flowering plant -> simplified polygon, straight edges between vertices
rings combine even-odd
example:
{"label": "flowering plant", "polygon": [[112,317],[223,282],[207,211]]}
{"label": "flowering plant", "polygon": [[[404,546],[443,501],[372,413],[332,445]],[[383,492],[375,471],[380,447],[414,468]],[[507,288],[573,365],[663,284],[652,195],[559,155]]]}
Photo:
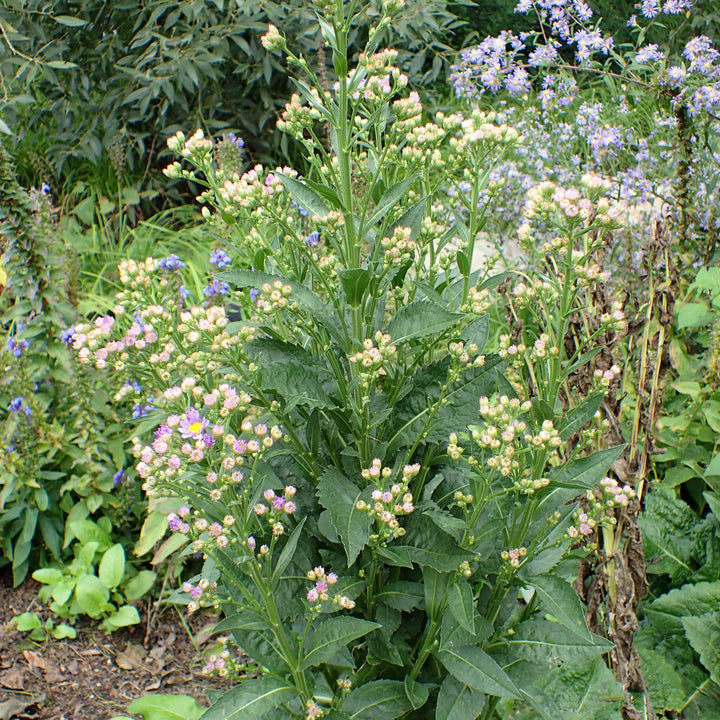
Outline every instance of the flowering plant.
{"label": "flowering plant", "polygon": [[[576,437],[598,410],[604,378],[598,378],[598,393],[557,402],[569,375],[585,365],[595,334],[567,353],[558,349],[589,286],[602,278],[591,262],[599,234],[619,222],[619,208],[603,197],[603,184],[591,176],[579,190],[544,186],[528,199],[527,221],[555,227],[558,283],[537,281],[517,292],[517,303],[559,305],[542,335],[499,339],[497,352],[487,351],[493,292],[508,276],[487,277],[473,266],[474,248],[487,213],[483,197],[493,163],[518,134],[481,111],[424,119],[421,104],[394,63],[395,53],[375,46],[402,0],[388,0],[356,66],[350,68],[346,48],[355,13],[338,0],[319,19],[337,79],[327,90],[304,59],[288,52],[283,34],[271,27],[262,42],[305,74],[279,122],[307,152],[307,172],[256,166],[240,175],[217,161],[216,146],[201,133],[174,136],[168,143],[187,163],[173,162],[166,174],[203,183],[204,216],[226,246],[212,250],[219,271],[199,298],[187,294],[179,257],[124,262],[114,315],[75,327],[73,343],[82,362],[113,371],[120,400],[142,387],[154,400],[137,397],[155,436],[135,439],[136,469],[152,502],[176,502],[167,522],[178,543],[206,558],[202,573],[183,584],[179,596],[191,610],[209,604],[226,614],[216,631],[230,632],[260,670],[215,702],[204,718],[326,718],[334,720],[433,716],[453,720],[496,717],[502,707],[531,706],[543,717],[572,717],[591,685],[615,713],[622,698],[601,657],[612,645],[589,631],[564,565],[585,525],[609,522],[594,506],[583,520],[573,498],[595,488],[619,450],[589,453],[591,443]],[[602,321],[604,331],[623,322],[620,310]]]}

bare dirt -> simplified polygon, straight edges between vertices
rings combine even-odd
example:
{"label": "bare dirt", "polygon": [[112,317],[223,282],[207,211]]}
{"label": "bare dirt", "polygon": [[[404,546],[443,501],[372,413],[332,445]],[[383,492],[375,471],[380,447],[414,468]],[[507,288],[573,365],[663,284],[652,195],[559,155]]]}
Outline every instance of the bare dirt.
{"label": "bare dirt", "polygon": [[31,580],[14,589],[7,577],[0,576],[0,720],[20,719],[45,720],[106,720],[119,715],[128,716],[127,707],[131,701],[148,693],[191,695],[203,706],[209,705],[206,691],[223,691],[233,686],[227,679],[211,678],[202,674],[203,653],[209,654],[212,642],[209,631],[215,619],[207,615],[187,619],[189,634],[175,609],[168,608],[148,625],[148,614],[139,608],[144,623],[108,635],[89,622],[79,622],[76,627],[78,634],[76,639],[35,641],[12,628],[11,618],[24,612],[34,612],[45,619],[49,613],[36,600],[37,584]]}

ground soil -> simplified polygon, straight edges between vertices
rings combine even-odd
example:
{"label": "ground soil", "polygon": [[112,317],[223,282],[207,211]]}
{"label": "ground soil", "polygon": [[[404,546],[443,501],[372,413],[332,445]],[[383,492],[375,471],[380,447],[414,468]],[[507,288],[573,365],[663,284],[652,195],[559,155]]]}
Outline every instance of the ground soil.
{"label": "ground soil", "polygon": [[8,577],[0,576],[0,720],[21,719],[44,720],[107,720],[119,715],[128,716],[127,707],[131,701],[148,693],[192,695],[204,706],[209,705],[207,692],[228,690],[232,685],[227,679],[210,678],[202,674],[203,656],[211,651],[210,629],[215,619],[207,614],[186,620],[193,639],[174,608],[168,608],[156,618],[152,612],[149,624],[147,609],[139,608],[143,623],[108,635],[89,622],[78,622],[78,638],[37,642],[12,627],[11,618],[23,612],[35,612],[42,617],[48,617],[47,611],[36,600],[37,584],[29,581],[14,589]]}

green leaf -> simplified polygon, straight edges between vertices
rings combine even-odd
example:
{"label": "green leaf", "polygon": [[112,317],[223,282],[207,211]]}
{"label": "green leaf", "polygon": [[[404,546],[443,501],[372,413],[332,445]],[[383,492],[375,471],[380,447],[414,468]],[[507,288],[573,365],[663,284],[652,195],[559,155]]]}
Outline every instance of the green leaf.
{"label": "green leaf", "polygon": [[318,484],[317,495],[320,504],[330,512],[331,521],[333,526],[340,537],[348,559],[348,566],[352,566],[360,552],[367,543],[370,520],[367,514],[357,509],[356,504],[361,495],[361,491],[349,480],[335,468],[330,468],[323,473]]}
{"label": "green leaf", "polygon": [[397,610],[408,612],[423,605],[425,599],[423,584],[415,582],[405,581],[398,581],[385,587],[375,596],[378,603],[383,603]]}
{"label": "green leaf", "polygon": [[624,446],[614,446],[597,452],[593,454],[565,464],[551,476],[551,483],[556,486],[567,488],[582,490],[590,489],[605,476],[611,465],[622,453]]}
{"label": "green leaf", "polygon": [[143,570],[129,580],[124,586],[124,593],[126,600],[133,601],[143,597],[152,587],[156,578],[156,573],[149,570]]}
{"label": "green leaf", "polygon": [[86,25],[87,21],[73,16],[67,15],[57,15],[52,18],[58,23],[70,27],[80,27]]}
{"label": "green leaf", "polygon": [[290,535],[279,557],[275,568],[273,572],[273,582],[277,581],[292,560],[307,517],[303,518]]}
{"label": "green leaf", "polygon": [[372,277],[372,273],[367,269],[361,268],[355,268],[338,271],[338,276],[349,306],[355,308],[359,307],[362,303],[363,297],[366,290]]}
{"label": "green leaf", "polygon": [[435,720],[475,720],[485,708],[487,698],[482,694],[457,681],[453,676],[448,675],[442,683],[437,700]]}
{"label": "green leaf", "polygon": [[586,622],[583,604],[572,586],[561,578],[550,574],[530,578],[529,583],[535,590],[541,602],[542,607],[562,625],[576,635],[593,640],[596,636],[591,633]]}
{"label": "green leaf", "polygon": [[75,596],[81,609],[86,613],[92,617],[98,617],[108,606],[109,591],[95,575],[84,575],[77,583],[75,590]]}
{"label": "green leaf", "polygon": [[203,708],[201,708],[193,697],[186,695],[169,695],[152,693],[136,699],[127,707],[128,713],[141,714],[144,720],[198,720],[203,713]]}
{"label": "green leaf", "polygon": [[404,682],[406,695],[412,706],[416,710],[424,706],[427,701],[429,694],[429,689],[427,685],[419,683],[407,675]]}
{"label": "green leaf", "polygon": [[564,441],[580,430],[589,422],[590,422],[601,405],[605,394],[599,393],[588,397],[577,406],[564,415],[558,429],[560,436]]}
{"label": "green leaf", "polygon": [[75,639],[77,635],[76,629],[66,623],[61,623],[54,627],[51,631],[52,636],[58,640],[69,638],[70,639]]}
{"label": "green leaf", "polygon": [[712,458],[704,472],[704,477],[716,476],[720,476],[720,452]]}
{"label": "green leaf", "polygon": [[216,634],[231,631],[242,631],[265,630],[268,626],[267,620],[261,614],[248,610],[244,610],[228,616],[216,624],[212,632]]}
{"label": "green leaf", "polygon": [[11,135],[13,134],[10,128],[7,124],[6,122],[1,119],[0,120],[0,132],[5,133],[3,134]]}
{"label": "green leaf", "polygon": [[386,214],[405,196],[410,187],[416,180],[418,176],[413,176],[399,182],[390,187],[377,203],[371,216],[367,223],[368,228],[372,226],[375,222],[383,219]]}
{"label": "green leaf", "polygon": [[141,623],[140,622],[140,617],[136,608],[129,605],[123,605],[114,613],[109,616],[104,622],[114,627],[123,627]]}
{"label": "green leaf", "polygon": [[125,571],[125,553],[123,547],[119,542],[108,549],[104,554],[100,563],[98,571],[98,577],[104,586],[109,589],[115,589],[120,583]]}
{"label": "green leaf", "polygon": [[700,657],[700,661],[710,675],[711,680],[720,685],[720,612],[713,612],[697,616],[682,617],[682,624],[690,644]]}
{"label": "green leaf", "polygon": [[17,630],[21,632],[29,632],[37,628],[42,627],[42,622],[34,613],[26,612],[15,617],[14,620]]}
{"label": "green leaf", "polygon": [[406,695],[404,683],[391,680],[377,680],[362,685],[352,690],[346,698],[343,704],[343,710],[353,720],[393,720],[411,710],[412,706]]}
{"label": "green leaf", "polygon": [[460,579],[450,588],[449,599],[449,609],[452,615],[462,627],[472,634],[475,635],[475,607],[472,588],[466,581]]}
{"label": "green leaf", "polygon": [[403,546],[390,546],[396,548],[405,547],[412,561],[422,566],[427,565],[440,572],[449,572],[458,570],[461,563],[475,559],[475,554],[458,546],[454,539],[439,529],[428,517],[415,513],[407,518],[405,540],[410,544]]}
{"label": "green leaf", "polygon": [[678,329],[701,327],[708,324],[714,320],[714,315],[708,309],[704,303],[688,303],[681,306],[677,313],[677,323]]}
{"label": "green leaf", "polygon": [[142,526],[139,539],[133,551],[135,555],[139,557],[150,551],[154,546],[164,535],[168,527],[167,512],[152,510],[148,514]]}
{"label": "green leaf", "polygon": [[42,568],[33,572],[32,577],[37,581],[44,584],[54,584],[63,580],[64,576],[61,570],[54,568]]}
{"label": "green leaf", "polygon": [[215,701],[212,705],[202,716],[202,720],[257,720],[271,710],[296,696],[296,691],[269,675],[255,679],[244,679],[238,685]]}
{"label": "green leaf", "polygon": [[359,638],[382,626],[376,623],[352,617],[343,616],[328,619],[321,623],[306,642],[307,653],[303,661],[302,667],[307,668],[321,664],[330,660],[351,641]]}
{"label": "green leaf", "polygon": [[71,529],[77,539],[84,545],[91,542],[98,542],[98,550],[103,551],[110,547],[113,544],[110,535],[102,529],[94,522],[90,520],[77,520],[70,524]]}
{"label": "green leaf", "polygon": [[539,692],[531,692],[530,696],[533,706],[548,720],[622,720],[621,708],[624,701],[622,688],[600,657],[585,663],[575,663],[546,672],[539,673],[535,685]]}
{"label": "green leaf", "polygon": [[454,648],[445,648],[439,653],[439,658],[448,671],[460,682],[484,693],[501,697],[520,698],[521,692],[512,680],[493,658],[478,647],[468,646]]}
{"label": "green leaf", "polygon": [[591,633],[581,636],[570,632],[560,623],[534,618],[523,622],[516,629],[513,635],[506,637],[503,641],[516,656],[544,666],[554,667],[564,662],[581,662],[596,655],[601,655],[610,651],[615,646],[607,640]]}
{"label": "green leaf", "polygon": [[414,567],[407,547],[401,546],[392,546],[390,547],[379,547],[376,551],[378,556],[385,561],[385,563],[394,567],[403,567],[411,569]]}
{"label": "green leaf", "polygon": [[189,538],[181,533],[174,533],[164,541],[156,550],[150,563],[154,566],[163,562],[169,557],[189,542]]}
{"label": "green leaf", "polygon": [[320,195],[303,183],[295,179],[280,173],[275,173],[291,196],[301,207],[308,211],[311,215],[315,215],[321,218],[325,218],[329,212],[329,208],[325,204]]}
{"label": "green leaf", "polygon": [[57,69],[70,69],[78,67],[76,63],[67,61],[54,60],[46,63],[46,65],[52,68]]}
{"label": "green leaf", "polygon": [[455,326],[465,315],[461,313],[455,313],[448,311],[436,304],[424,301],[415,301],[401,308],[390,322],[388,326],[388,332],[392,339],[393,344],[397,345],[408,341],[432,335],[440,335],[447,330]]}
{"label": "green leaf", "polygon": [[425,602],[425,610],[430,620],[434,621],[441,616],[446,606],[446,598],[449,586],[455,577],[454,573],[448,572],[440,572],[434,569],[430,565],[423,566],[423,579]]}

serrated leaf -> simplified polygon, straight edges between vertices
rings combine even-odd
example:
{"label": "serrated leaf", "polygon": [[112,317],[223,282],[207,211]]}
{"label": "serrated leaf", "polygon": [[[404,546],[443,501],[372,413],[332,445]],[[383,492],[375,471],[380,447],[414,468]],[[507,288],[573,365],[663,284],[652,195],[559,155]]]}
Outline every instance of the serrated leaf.
{"label": "serrated leaf", "polygon": [[308,668],[329,661],[350,642],[361,637],[382,626],[377,623],[366,621],[358,618],[342,616],[326,620],[317,627],[312,635],[306,642],[308,650],[303,661],[302,668]]}
{"label": "serrated leaf", "polygon": [[487,701],[486,696],[458,681],[449,674],[443,682],[438,695],[435,716],[435,720],[475,720],[484,709]]}
{"label": "serrated leaf", "polygon": [[267,713],[295,696],[296,692],[275,678],[267,676],[254,679],[245,679],[238,685],[215,701],[209,709],[201,716],[202,720],[257,720]]}
{"label": "serrated leaf", "polygon": [[343,711],[353,720],[393,720],[411,710],[412,706],[405,693],[404,683],[391,680],[377,680],[362,685],[352,690],[343,703]]}
{"label": "serrated leaf", "polygon": [[408,612],[423,605],[424,601],[424,589],[421,583],[406,581],[398,581],[383,588],[376,596],[377,603],[384,603],[397,610]]}
{"label": "serrated leaf", "polygon": [[475,635],[475,607],[472,588],[465,580],[459,580],[450,588],[448,607],[453,616],[462,627],[472,634]]}
{"label": "serrated leaf", "polygon": [[506,637],[503,641],[514,655],[544,666],[554,667],[562,663],[582,662],[596,655],[601,655],[610,651],[615,646],[610,642],[592,633],[582,636],[569,632],[562,624],[534,618],[523,622],[516,628],[513,635]]}
{"label": "serrated leaf", "polygon": [[541,602],[541,606],[562,625],[573,633],[581,637],[592,639],[596,637],[590,631],[586,623],[584,607],[573,587],[563,579],[554,575],[548,574],[531,578],[528,583],[535,589]]}
{"label": "serrated leaf", "polygon": [[305,184],[295,179],[281,173],[275,173],[293,199],[303,208],[313,215],[316,215],[321,218],[325,218],[329,212],[329,208],[325,204],[321,196]]}
{"label": "serrated leaf", "polygon": [[366,513],[357,509],[356,504],[360,498],[361,492],[356,486],[335,468],[330,468],[321,476],[317,490],[317,496],[320,504],[330,512],[331,521],[333,526],[340,537],[348,559],[348,566],[352,566],[360,552],[367,543],[370,520]]}
{"label": "serrated leaf", "polygon": [[128,712],[142,715],[144,720],[197,720],[201,717],[203,710],[193,697],[186,695],[169,695],[152,693],[136,699],[127,708]]}
{"label": "serrated leaf", "polygon": [[401,308],[390,322],[388,326],[388,332],[392,339],[393,344],[399,344],[431,335],[440,335],[447,330],[455,326],[465,315],[461,313],[453,313],[433,303],[422,301],[415,301]]}
{"label": "serrated leaf", "polygon": [[484,693],[501,697],[520,698],[522,693],[512,680],[493,658],[478,647],[468,646],[454,648],[447,647],[440,652],[439,658],[448,671],[460,682]]}
{"label": "serrated leaf", "polygon": [[604,394],[599,393],[588,397],[576,407],[572,409],[564,415],[561,423],[558,428],[558,432],[564,441],[580,430],[592,419],[604,400]]}
{"label": "serrated leaf", "polygon": [[712,681],[720,684],[720,612],[713,612],[701,615],[685,617],[681,619],[684,630],[690,644],[700,657],[700,661],[708,672]]}
{"label": "serrated leaf", "polygon": [[103,555],[98,570],[98,577],[104,586],[109,589],[113,589],[118,586],[121,581],[125,571],[125,553],[122,544],[118,543],[108,549]]}
{"label": "serrated leaf", "polygon": [[585,490],[590,489],[603,478],[612,464],[622,453],[624,446],[617,446],[599,451],[593,454],[565,464],[558,469],[551,477],[551,484],[566,488]]}

